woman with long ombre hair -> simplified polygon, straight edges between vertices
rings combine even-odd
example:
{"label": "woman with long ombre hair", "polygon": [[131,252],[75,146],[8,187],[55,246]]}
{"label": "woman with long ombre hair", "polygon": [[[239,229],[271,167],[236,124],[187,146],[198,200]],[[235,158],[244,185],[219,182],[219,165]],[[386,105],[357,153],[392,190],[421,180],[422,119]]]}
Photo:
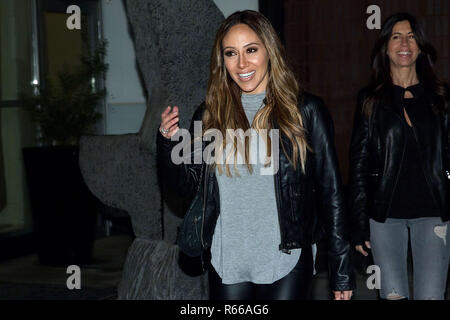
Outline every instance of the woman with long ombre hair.
{"label": "woman with long ombre hair", "polygon": [[[433,68],[436,57],[436,51],[427,39],[423,29],[414,16],[406,13],[397,13],[386,19],[372,53],[372,77],[369,85],[359,93],[350,150],[350,178],[349,182],[352,223],[352,239],[356,250],[367,257],[370,248],[375,264],[379,266],[381,279],[380,298],[389,300],[410,299],[445,299],[450,252],[448,229],[450,217],[449,210],[448,170],[450,165],[449,130],[449,90],[435,75]],[[414,297],[410,296],[407,261],[409,241],[412,254],[413,267]]]}
{"label": "woman with long ombre hair", "polygon": [[[325,232],[329,240],[328,252],[330,283],[335,299],[349,299],[355,286],[345,219],[344,203],[334,144],[332,120],[321,99],[301,91],[292,71],[287,64],[283,46],[269,21],[260,13],[248,10],[234,13],[223,22],[218,31],[211,55],[209,82],[205,101],[194,114],[191,129],[193,134],[196,120],[202,124],[202,138],[201,162],[175,164],[170,154],[175,144],[171,139],[178,131],[178,106],[168,107],[163,113],[157,141],[159,166],[164,180],[173,192],[193,198],[198,191],[202,193],[203,215],[200,236],[203,249],[201,257],[209,272],[210,298],[227,300],[258,299],[309,299],[316,252],[316,244]],[[214,142],[204,138],[212,131]],[[214,146],[213,152],[207,152],[210,146]],[[195,149],[189,159],[195,159]]]}

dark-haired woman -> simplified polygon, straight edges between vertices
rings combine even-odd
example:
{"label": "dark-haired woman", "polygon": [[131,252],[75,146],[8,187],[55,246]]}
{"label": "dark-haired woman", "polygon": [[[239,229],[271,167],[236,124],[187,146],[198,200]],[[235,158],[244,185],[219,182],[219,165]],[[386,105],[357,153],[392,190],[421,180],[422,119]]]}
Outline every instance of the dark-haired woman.
{"label": "dark-haired woman", "polygon": [[[321,100],[309,94],[300,94],[299,86],[287,64],[282,45],[269,21],[260,13],[253,11],[235,12],[223,22],[218,31],[211,55],[209,82],[205,101],[194,114],[193,121],[199,121],[203,127],[203,133],[216,132],[215,148],[212,163],[206,159],[197,164],[175,164],[170,157],[174,143],[170,139],[178,130],[178,107],[168,107],[163,113],[157,143],[159,164],[164,178],[174,192],[192,197],[198,190],[202,191],[204,208],[200,236],[205,260],[210,255],[209,276],[211,299],[237,300],[250,299],[309,299],[314,266],[315,243],[319,240],[322,221],[329,240],[329,261],[330,283],[336,299],[350,299],[354,282],[344,210],[344,203],[333,139],[332,121]],[[251,130],[251,139],[228,139],[230,130]],[[279,131],[279,138],[263,133],[273,129]],[[262,156],[270,161],[252,161]],[[199,155],[206,154],[206,142]],[[278,153],[273,146],[280,146]],[[218,136],[225,137],[220,143]],[[274,164],[271,171],[265,170]]]}
{"label": "dark-haired woman", "polygon": [[[358,252],[367,255],[366,248],[371,249],[375,264],[379,266],[381,279],[380,298],[392,300],[405,299],[444,299],[450,254],[450,238],[447,230],[449,225],[448,178],[447,172],[450,162],[448,110],[449,104],[449,90],[437,78],[432,67],[437,54],[427,39],[422,28],[414,17],[405,13],[399,13],[388,18],[385,22],[372,54],[372,64],[373,72],[370,84],[359,93],[350,151],[350,188],[353,241]],[[409,296],[407,258],[409,240],[412,249],[414,296]]]}

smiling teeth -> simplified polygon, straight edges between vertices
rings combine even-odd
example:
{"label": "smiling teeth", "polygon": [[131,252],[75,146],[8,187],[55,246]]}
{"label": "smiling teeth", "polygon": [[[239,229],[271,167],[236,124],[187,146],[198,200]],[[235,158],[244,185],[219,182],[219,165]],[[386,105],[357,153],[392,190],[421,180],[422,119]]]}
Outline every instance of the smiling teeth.
{"label": "smiling teeth", "polygon": [[255,73],[255,71],[252,72],[251,72],[244,74],[239,74],[240,77],[249,77]]}
{"label": "smiling teeth", "polygon": [[399,52],[399,54],[405,55],[409,55],[412,53],[410,52]]}

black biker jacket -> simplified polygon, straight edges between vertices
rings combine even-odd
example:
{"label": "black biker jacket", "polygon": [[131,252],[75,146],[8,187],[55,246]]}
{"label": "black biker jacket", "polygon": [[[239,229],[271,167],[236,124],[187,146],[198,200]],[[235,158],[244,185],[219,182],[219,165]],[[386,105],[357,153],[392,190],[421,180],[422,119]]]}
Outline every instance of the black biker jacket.
{"label": "black biker jacket", "polygon": [[[370,117],[362,113],[363,102],[367,94],[367,88],[359,92],[350,149],[350,169],[349,190],[352,225],[352,243],[357,245],[370,240],[369,223],[369,217],[382,224],[388,216],[394,193],[400,173],[406,146],[406,131],[402,104],[404,89],[392,85],[388,94],[383,103],[375,103]],[[450,164],[448,120],[448,112],[444,111],[444,103],[439,97],[425,89],[421,84],[407,88],[419,100],[424,107],[408,113],[419,148],[422,152],[421,156],[422,160],[421,165],[434,202],[439,209],[441,218],[445,221],[450,219],[448,204],[448,181],[446,172]]]}
{"label": "black biker jacket", "polygon": [[[295,170],[286,157],[280,145],[279,160],[279,169],[274,178],[276,196],[281,235],[281,242],[278,248],[288,254],[292,249],[305,247],[317,242],[324,233],[329,238],[328,255],[330,282],[332,290],[350,290],[355,288],[355,283],[352,264],[346,214],[337,159],[334,146],[334,132],[332,120],[321,99],[305,92],[299,99],[299,106],[307,132],[308,142],[313,151],[307,151],[305,174],[299,167]],[[217,181],[214,170],[210,170],[211,166],[205,164],[175,165],[171,160],[170,155],[172,148],[177,142],[168,140],[158,133],[157,141],[158,163],[165,183],[169,183],[169,188],[177,191],[180,195],[193,197],[197,191],[198,183],[202,183],[199,189],[203,191],[204,211],[203,225],[201,238],[206,252],[210,247],[217,219],[220,212],[219,203],[219,193]],[[201,120],[205,105],[201,105],[194,114],[190,132],[193,133],[193,122]],[[287,152],[291,154],[292,150],[288,139],[280,131],[281,141],[284,145]],[[205,173],[200,179],[202,165]]]}

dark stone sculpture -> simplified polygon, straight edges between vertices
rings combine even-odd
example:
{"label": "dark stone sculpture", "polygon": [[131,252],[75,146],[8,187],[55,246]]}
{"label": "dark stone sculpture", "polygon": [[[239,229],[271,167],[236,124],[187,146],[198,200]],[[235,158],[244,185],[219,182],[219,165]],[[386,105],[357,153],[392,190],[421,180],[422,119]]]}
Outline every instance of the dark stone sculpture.
{"label": "dark stone sculpture", "polygon": [[80,166],[85,180],[90,189],[104,204],[127,211],[131,215],[133,228],[136,238],[130,247],[118,291],[118,299],[208,299],[207,275],[192,277],[181,270],[179,264],[179,249],[175,244],[177,228],[181,222],[185,201],[176,198],[170,193],[164,191],[162,200],[156,165],[156,150],[155,141],[161,113],[168,105],[176,105],[180,107],[180,126],[187,129],[195,108],[204,100],[209,72],[209,60],[216,30],[224,17],[212,0],[185,0],[181,1],[153,0],[124,0],[131,31],[134,42],[138,66],[148,98],[147,110],[139,133],[114,136],[84,136],[80,142]]}

